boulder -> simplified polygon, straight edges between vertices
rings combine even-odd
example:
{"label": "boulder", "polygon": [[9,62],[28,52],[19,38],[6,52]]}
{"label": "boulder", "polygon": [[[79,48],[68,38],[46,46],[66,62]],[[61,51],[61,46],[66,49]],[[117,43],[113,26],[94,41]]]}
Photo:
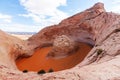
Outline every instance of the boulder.
{"label": "boulder", "polygon": [[78,47],[76,43],[71,39],[65,35],[60,35],[62,36],[59,36],[54,39],[53,46],[52,50],[48,53],[47,57],[50,58],[50,57],[55,58],[62,58],[67,56],[68,55],[69,55],[77,50]]}

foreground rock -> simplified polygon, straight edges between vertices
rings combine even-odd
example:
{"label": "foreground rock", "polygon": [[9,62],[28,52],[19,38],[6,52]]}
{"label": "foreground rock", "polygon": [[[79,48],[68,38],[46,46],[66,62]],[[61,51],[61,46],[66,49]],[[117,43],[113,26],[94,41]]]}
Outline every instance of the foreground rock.
{"label": "foreground rock", "polygon": [[[96,3],[92,8],[88,9],[83,12],[77,14],[67,19],[63,20],[60,24],[52,26],[50,26],[44,29],[38,33],[29,38],[29,47],[33,50],[37,48],[40,48],[44,46],[52,45],[56,36],[66,35],[66,36],[70,37],[76,42],[84,42],[89,44],[94,45],[93,49],[91,50],[82,62],[75,67],[74,68],[58,72],[56,72],[48,74],[49,73],[42,75],[36,75],[36,73],[30,72],[26,74],[24,74],[19,71],[18,71],[8,68],[10,66],[6,66],[0,65],[0,76],[2,80],[17,80],[15,79],[24,80],[32,80],[30,79],[37,80],[120,80],[120,54],[119,56],[120,50],[120,41],[119,43],[120,37],[120,15],[113,13],[111,13],[105,12],[105,10],[102,3]],[[5,50],[6,52],[6,48],[4,48]]]}
{"label": "foreground rock", "polygon": [[23,56],[28,56],[32,55],[31,50],[29,50],[26,42],[19,39],[15,37],[11,36],[8,34],[2,31],[0,31],[0,63],[6,66],[10,66],[8,67],[12,69],[17,69],[16,65],[15,64],[15,60],[18,58],[16,57]]}

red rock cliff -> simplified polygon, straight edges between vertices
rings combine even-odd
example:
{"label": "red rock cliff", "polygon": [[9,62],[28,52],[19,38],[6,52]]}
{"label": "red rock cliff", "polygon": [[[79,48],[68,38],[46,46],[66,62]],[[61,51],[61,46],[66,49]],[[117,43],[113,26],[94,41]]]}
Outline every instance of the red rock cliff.
{"label": "red rock cliff", "polygon": [[[36,34],[32,36],[32,37],[28,39],[30,45],[34,45],[36,49],[36,47],[41,47],[43,45],[48,44],[52,44],[54,39],[58,36],[65,35],[70,37],[76,41],[88,43],[92,45],[94,45],[94,41],[93,37],[94,37],[96,30],[95,31],[95,26],[92,26],[89,21],[90,21],[95,18],[103,14],[104,13],[105,13],[104,5],[102,4],[96,3],[98,4],[95,4],[92,8],[88,9],[83,12],[77,14],[64,20],[57,25],[55,25],[49,26],[45,28]],[[92,24],[95,25],[97,24]],[[101,25],[100,23],[99,25]]]}

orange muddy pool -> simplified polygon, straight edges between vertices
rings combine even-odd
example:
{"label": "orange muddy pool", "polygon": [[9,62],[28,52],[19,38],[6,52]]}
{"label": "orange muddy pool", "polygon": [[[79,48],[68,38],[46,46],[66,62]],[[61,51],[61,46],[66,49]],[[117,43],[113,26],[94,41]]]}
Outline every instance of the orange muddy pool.
{"label": "orange muddy pool", "polygon": [[46,72],[50,69],[54,69],[52,70],[57,71],[71,68],[73,67],[82,61],[87,54],[91,49],[92,48],[88,45],[84,43],[80,43],[79,46],[80,47],[78,51],[77,52],[70,55],[64,58],[57,59],[51,58],[46,58],[46,56],[51,49],[53,47],[46,47],[39,49],[36,50],[33,56],[26,58],[24,58],[16,60],[16,62],[18,69],[24,71],[22,70],[34,71],[38,71],[44,69]]}

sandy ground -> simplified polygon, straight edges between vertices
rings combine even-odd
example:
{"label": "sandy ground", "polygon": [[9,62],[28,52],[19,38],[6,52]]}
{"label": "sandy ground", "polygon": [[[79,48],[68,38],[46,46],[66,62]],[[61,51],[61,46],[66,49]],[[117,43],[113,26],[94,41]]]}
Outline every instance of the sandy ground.
{"label": "sandy ground", "polygon": [[16,61],[16,63],[19,69],[22,70],[34,71],[38,71],[42,69],[43,69],[47,72],[48,70],[52,68],[54,71],[57,71],[66,69],[74,67],[76,65],[82,61],[83,59],[91,49],[91,47],[86,44],[82,43],[79,44],[80,47],[78,51],[77,52],[70,55],[64,58],[58,59],[48,58],[50,59],[46,58],[46,56],[51,49],[51,47],[45,47],[41,49],[36,50],[33,56],[32,57],[20,59]]}
{"label": "sandy ground", "polygon": [[25,40],[32,36],[33,35],[23,35],[15,34],[11,34],[11,35],[19,38]]}

